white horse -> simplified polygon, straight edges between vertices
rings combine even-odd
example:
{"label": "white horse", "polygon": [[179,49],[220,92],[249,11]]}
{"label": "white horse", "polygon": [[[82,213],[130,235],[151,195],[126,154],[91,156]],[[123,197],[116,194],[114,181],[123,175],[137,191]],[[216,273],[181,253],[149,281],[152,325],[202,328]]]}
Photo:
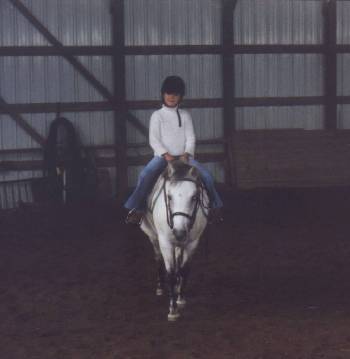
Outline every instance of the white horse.
{"label": "white horse", "polygon": [[179,308],[183,308],[186,303],[184,296],[184,292],[189,270],[189,262],[199,244],[201,236],[206,226],[209,207],[209,201],[207,193],[202,183],[197,169],[180,161],[175,161],[168,164],[167,168],[159,178],[148,198],[148,210],[141,223],[141,228],[149,238],[153,246],[158,269],[157,295],[162,295],[165,278],[168,285],[170,301],[168,319],[170,321],[176,321],[180,315]]}

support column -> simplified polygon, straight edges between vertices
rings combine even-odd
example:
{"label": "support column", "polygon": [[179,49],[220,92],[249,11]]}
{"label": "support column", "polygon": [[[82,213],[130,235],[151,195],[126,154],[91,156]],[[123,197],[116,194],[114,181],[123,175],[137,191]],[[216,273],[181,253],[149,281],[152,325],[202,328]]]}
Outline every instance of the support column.
{"label": "support column", "polygon": [[126,128],[127,111],[126,104],[126,93],[125,89],[126,85],[125,74],[125,54],[124,31],[124,0],[111,0],[112,21],[113,71],[114,95],[114,100],[113,100],[117,110],[114,111],[115,154],[116,162],[116,187],[118,202],[122,202],[128,186],[127,169],[127,151]]}
{"label": "support column", "polygon": [[224,130],[224,134],[226,142],[225,149],[227,157],[227,162],[225,177],[226,186],[236,186],[236,173],[233,149],[233,134],[235,130],[235,117],[234,94],[234,56],[233,49],[234,43],[233,20],[234,10],[238,0],[223,0],[222,13],[222,44],[223,48],[222,57],[223,98],[223,108]]}
{"label": "support column", "polygon": [[325,25],[324,28],[325,56],[325,68],[324,72],[325,90],[325,129],[330,130],[335,130],[337,127],[337,51],[336,47],[337,37],[337,30],[336,25],[337,21],[336,4],[336,0],[326,0],[324,4],[324,21]]}

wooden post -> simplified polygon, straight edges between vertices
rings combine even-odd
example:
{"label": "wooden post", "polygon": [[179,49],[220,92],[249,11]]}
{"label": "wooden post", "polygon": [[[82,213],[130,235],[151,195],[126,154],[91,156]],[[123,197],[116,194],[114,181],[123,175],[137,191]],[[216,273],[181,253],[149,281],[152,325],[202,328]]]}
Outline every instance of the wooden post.
{"label": "wooden post", "polygon": [[234,43],[233,20],[234,10],[238,0],[223,0],[222,13],[222,43],[223,47],[222,58],[223,97],[224,136],[226,140],[225,151],[227,155],[228,163],[226,168],[225,179],[226,185],[233,186],[237,185],[235,180],[236,174],[233,147],[233,133],[235,129],[234,87],[234,58],[233,47]]}
{"label": "wooden post", "polygon": [[128,185],[127,170],[127,151],[126,128],[126,120],[127,116],[125,82],[125,54],[124,31],[124,0],[111,0],[112,22],[113,59],[114,94],[114,100],[117,110],[114,111],[115,127],[116,173],[116,185],[117,197],[119,202],[123,201]]}
{"label": "wooden post", "polygon": [[337,50],[336,46],[337,38],[336,24],[337,20],[336,7],[336,0],[326,0],[324,4],[324,16],[325,24],[324,31],[325,53],[325,68],[324,72],[325,80],[325,95],[326,99],[325,106],[325,129],[330,130],[335,130],[337,127]]}

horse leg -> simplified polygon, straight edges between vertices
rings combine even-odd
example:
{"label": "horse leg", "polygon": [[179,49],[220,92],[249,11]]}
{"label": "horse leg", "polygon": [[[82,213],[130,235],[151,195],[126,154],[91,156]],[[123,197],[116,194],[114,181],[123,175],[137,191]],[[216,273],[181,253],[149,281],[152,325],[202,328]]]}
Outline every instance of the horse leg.
{"label": "horse leg", "polygon": [[166,276],[168,288],[169,296],[169,308],[168,321],[176,321],[180,316],[177,305],[176,301],[177,295],[177,280],[178,274],[176,262],[175,249],[172,245],[169,245],[168,241],[164,238],[159,238],[160,247],[164,261],[166,272]]}
{"label": "horse leg", "polygon": [[[157,280],[156,295],[159,296],[163,295],[164,289],[163,291],[165,278],[165,270],[164,263],[160,248],[158,239],[156,235],[154,235],[153,231],[152,231],[147,228],[143,228],[143,229],[147,234],[150,240],[153,247],[154,253],[154,257],[156,262],[157,268]],[[146,223],[146,219],[142,222]]]}
{"label": "horse leg", "polygon": [[177,288],[177,301],[176,301],[179,308],[182,309],[185,307],[186,303],[185,294],[185,290],[189,273],[189,269],[190,269],[188,264],[187,264],[181,268],[179,272]]}
{"label": "horse leg", "polygon": [[178,266],[179,270],[178,281],[178,290],[177,303],[180,309],[185,308],[186,302],[185,295],[185,291],[190,270],[190,261],[196,248],[198,245],[198,241],[194,241],[188,245],[187,248],[182,251],[179,257]]}
{"label": "horse leg", "polygon": [[177,282],[177,276],[175,271],[169,271],[171,272],[167,272],[167,280],[169,288],[169,297],[170,301],[169,306],[168,321],[176,321],[179,317],[180,315],[178,309],[176,300],[177,294],[176,288]]}
{"label": "horse leg", "polygon": [[163,287],[164,289],[165,275],[165,269],[164,262],[162,258],[158,258],[157,260],[156,258],[157,266],[157,282],[156,295],[159,296],[163,295],[164,292]]}

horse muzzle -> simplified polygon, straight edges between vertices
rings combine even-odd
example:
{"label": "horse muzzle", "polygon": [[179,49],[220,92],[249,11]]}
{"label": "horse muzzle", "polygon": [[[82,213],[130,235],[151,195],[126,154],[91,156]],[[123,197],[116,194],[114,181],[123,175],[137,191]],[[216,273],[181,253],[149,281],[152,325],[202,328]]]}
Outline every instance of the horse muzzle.
{"label": "horse muzzle", "polygon": [[186,230],[182,229],[173,229],[173,233],[175,237],[178,242],[182,242],[186,240],[188,233]]}

